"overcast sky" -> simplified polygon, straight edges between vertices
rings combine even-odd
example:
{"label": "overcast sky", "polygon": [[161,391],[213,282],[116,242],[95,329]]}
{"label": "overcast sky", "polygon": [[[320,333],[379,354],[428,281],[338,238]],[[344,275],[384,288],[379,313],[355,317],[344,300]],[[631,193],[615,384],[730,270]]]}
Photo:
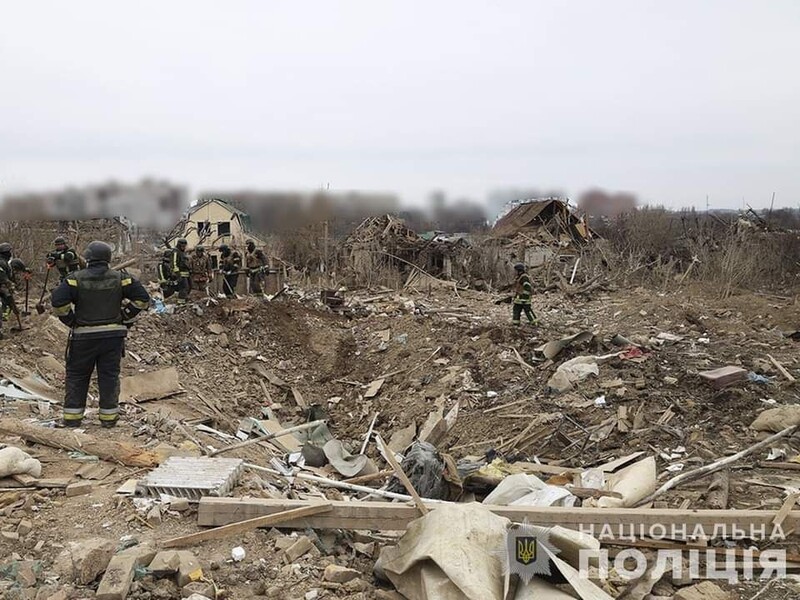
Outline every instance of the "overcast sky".
{"label": "overcast sky", "polygon": [[800,205],[800,3],[796,0],[638,1],[350,1],[247,1],[27,2],[0,0],[0,193],[98,181],[112,176],[130,181],[148,174],[186,183],[193,188],[345,189],[390,190],[415,203],[435,188],[481,200],[495,188],[527,186],[559,188],[574,196],[590,186],[635,192],[644,202],[704,207],[706,193],[716,207],[767,206],[774,190],[777,205]]}

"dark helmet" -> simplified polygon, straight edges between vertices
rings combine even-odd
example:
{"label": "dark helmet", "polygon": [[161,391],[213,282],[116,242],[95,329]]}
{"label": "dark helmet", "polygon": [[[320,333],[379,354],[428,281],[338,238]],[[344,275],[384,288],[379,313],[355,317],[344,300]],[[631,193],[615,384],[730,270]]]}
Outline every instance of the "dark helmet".
{"label": "dark helmet", "polygon": [[522,263],[518,263],[514,265],[514,267],[515,271],[520,272],[524,272],[526,269],[525,265]]}
{"label": "dark helmet", "polygon": [[199,253],[203,253],[204,251],[204,246],[200,245],[199,245],[195,247],[195,252]]}
{"label": "dark helmet", "polygon": [[65,238],[61,236],[58,237],[54,239],[53,245],[57,247],[60,246],[66,246],[67,242]]}
{"label": "dark helmet", "polygon": [[221,255],[226,257],[230,255],[231,254],[231,250],[229,246],[225,244],[219,246],[219,250]]}
{"label": "dark helmet", "polygon": [[87,247],[84,253],[85,260],[90,263],[95,262],[103,262],[108,263],[111,261],[112,251],[111,246],[104,242],[100,241],[92,241]]}
{"label": "dark helmet", "polygon": [[188,245],[188,241],[184,238],[181,238],[177,240],[176,245],[177,246],[179,247],[184,246],[184,247]]}
{"label": "dark helmet", "polygon": [[9,263],[10,267],[14,270],[18,271],[22,271],[26,268],[23,262],[23,261],[18,258],[13,258]]}
{"label": "dark helmet", "polygon": [[12,252],[12,247],[10,243],[4,242],[6,243],[0,243],[0,255],[6,255],[10,256]]}

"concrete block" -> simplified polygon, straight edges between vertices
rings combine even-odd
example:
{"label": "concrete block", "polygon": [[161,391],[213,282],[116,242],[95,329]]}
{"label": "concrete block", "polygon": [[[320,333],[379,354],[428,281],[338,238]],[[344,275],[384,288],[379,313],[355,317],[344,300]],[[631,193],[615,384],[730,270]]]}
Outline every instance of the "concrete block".
{"label": "concrete block", "polygon": [[129,592],[133,579],[137,561],[135,556],[124,556],[116,555],[111,560],[96,592],[95,600],[125,600]]}

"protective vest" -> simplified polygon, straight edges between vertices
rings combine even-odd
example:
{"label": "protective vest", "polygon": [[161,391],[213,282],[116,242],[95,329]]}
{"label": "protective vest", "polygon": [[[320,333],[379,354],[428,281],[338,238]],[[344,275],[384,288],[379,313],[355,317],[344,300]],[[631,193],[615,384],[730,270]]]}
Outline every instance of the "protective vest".
{"label": "protective vest", "polygon": [[90,326],[121,325],[123,321],[121,310],[121,305],[123,297],[122,284],[122,276],[120,272],[109,269],[99,274],[93,274],[88,270],[82,270],[73,274],[68,283],[77,287],[77,300],[75,304],[75,323],[77,327]]}
{"label": "protective vest", "polygon": [[208,257],[204,255],[193,255],[190,261],[190,270],[193,275],[206,275],[210,270],[210,266]]}

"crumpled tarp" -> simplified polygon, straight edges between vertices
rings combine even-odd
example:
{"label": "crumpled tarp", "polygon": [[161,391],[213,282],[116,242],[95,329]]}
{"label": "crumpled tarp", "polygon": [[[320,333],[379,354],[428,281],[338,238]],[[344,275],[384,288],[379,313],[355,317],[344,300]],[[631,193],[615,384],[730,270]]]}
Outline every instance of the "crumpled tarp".
{"label": "crumpled tarp", "polygon": [[546,484],[534,475],[519,473],[504,478],[492,492],[484,499],[483,504],[489,505],[512,506],[550,506],[573,507],[578,499],[565,488]]}
{"label": "crumpled tarp", "polygon": [[345,449],[341,441],[333,439],[324,444],[323,451],[330,464],[341,474],[346,477],[352,477],[376,473],[378,470],[370,458],[365,455],[352,455]]}
{"label": "crumpled tarp", "polygon": [[18,448],[10,446],[0,450],[0,478],[20,474],[26,474],[36,478],[41,477],[42,467],[40,461]]}
{"label": "crumpled tarp", "polygon": [[584,380],[590,375],[599,376],[599,368],[596,357],[592,356],[583,356],[574,358],[565,362],[559,366],[555,373],[551,376],[547,383],[548,388],[553,391],[561,393],[572,388],[574,383]]}
{"label": "crumpled tarp", "polygon": [[492,551],[503,548],[505,532],[510,524],[510,520],[497,516],[478,503],[443,505],[411,523],[397,546],[382,548],[379,562],[383,571],[399,592],[411,600],[503,600],[504,576],[499,558]]}
{"label": "crumpled tarp", "polygon": [[[412,522],[396,546],[383,548],[376,568],[409,600],[502,600],[508,591],[502,556],[510,521],[493,513],[480,503],[441,505],[426,515]],[[590,581],[580,577],[575,567],[579,566],[580,549],[599,550],[600,542],[587,534],[556,526],[547,528],[549,543],[558,551],[556,556],[545,548],[555,569],[564,577],[581,598],[588,600],[613,600],[610,596]],[[542,580],[534,579],[527,586],[520,580],[514,600],[530,600],[541,598],[557,600],[575,597]],[[533,526],[534,535],[540,535],[546,529]]]}
{"label": "crumpled tarp", "polygon": [[588,330],[557,340],[551,341],[535,349],[542,352],[545,358],[552,360],[563,350],[573,344],[589,341],[594,337],[594,333]]}

